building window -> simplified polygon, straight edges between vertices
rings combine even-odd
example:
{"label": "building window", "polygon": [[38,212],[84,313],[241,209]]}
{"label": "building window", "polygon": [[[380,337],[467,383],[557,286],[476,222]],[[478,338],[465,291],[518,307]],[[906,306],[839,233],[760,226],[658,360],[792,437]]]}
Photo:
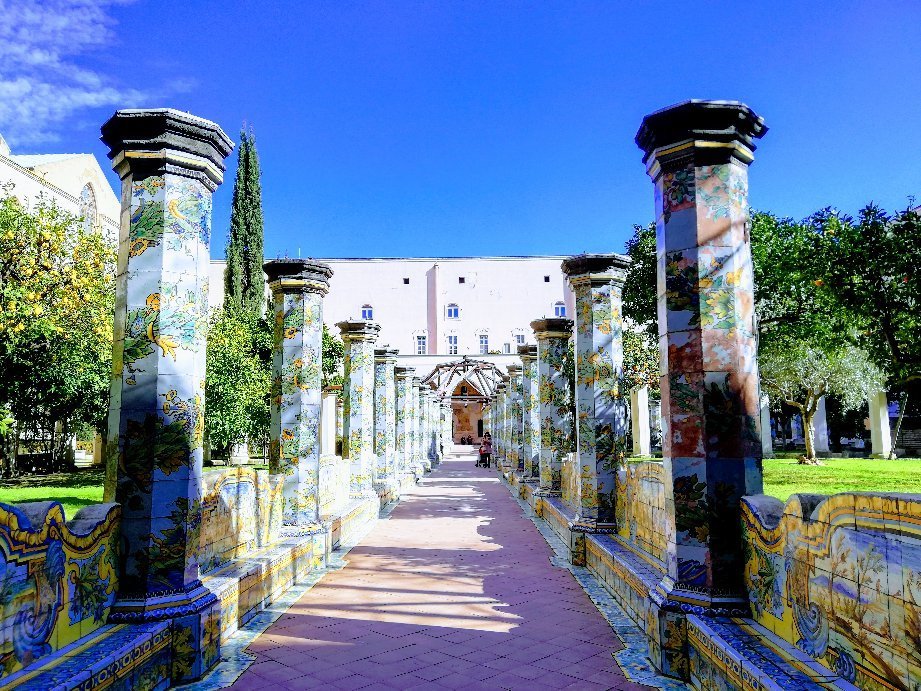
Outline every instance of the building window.
{"label": "building window", "polygon": [[97,225],[97,207],[95,194],[91,184],[87,183],[80,192],[80,213],[83,218],[83,226],[85,230],[90,231]]}
{"label": "building window", "polygon": [[410,281],[411,280],[407,277],[404,277],[403,280],[403,284],[405,285],[409,285]]}
{"label": "building window", "polygon": [[517,334],[515,335],[516,345],[519,345],[517,346],[525,345],[525,335],[523,334]]}
{"label": "building window", "polygon": [[427,354],[427,337],[424,335],[416,335],[416,354],[418,355]]}
{"label": "building window", "polygon": [[447,335],[448,353],[450,355],[454,355],[458,354],[458,335]]}
{"label": "building window", "polygon": [[511,353],[511,344],[509,343],[504,343],[503,346],[503,351],[506,355]]}
{"label": "building window", "polygon": [[549,275],[545,275],[544,277],[544,281],[545,283],[549,283],[550,281],[550,277]]}
{"label": "building window", "polygon": [[489,350],[489,340],[487,334],[480,334],[479,337],[479,350],[480,354],[488,354]]}
{"label": "building window", "polygon": [[565,303],[561,302],[554,303],[554,313],[555,317],[561,318],[566,316],[566,310]]}
{"label": "building window", "polygon": [[460,391],[460,395],[464,396],[468,395],[468,388],[466,385],[462,385]]}
{"label": "building window", "polygon": [[457,304],[452,303],[447,306],[447,319],[459,319],[459,308]]}
{"label": "building window", "polygon": [[462,277],[458,277],[458,281],[460,284],[464,284],[465,282],[465,277],[461,276]]}
{"label": "building window", "polygon": [[361,311],[361,318],[364,320],[373,320],[373,307],[367,304],[362,306]]}

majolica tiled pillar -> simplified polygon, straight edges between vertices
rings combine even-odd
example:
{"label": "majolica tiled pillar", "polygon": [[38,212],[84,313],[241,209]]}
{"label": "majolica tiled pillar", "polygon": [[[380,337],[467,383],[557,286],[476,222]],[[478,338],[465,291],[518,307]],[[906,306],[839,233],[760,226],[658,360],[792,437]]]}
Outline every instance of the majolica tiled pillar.
{"label": "majolica tiled pillar", "polygon": [[270,473],[284,475],[283,496],[283,521],[290,525],[302,525],[319,522],[319,497],[320,451],[319,436],[322,396],[322,301],[327,292],[332,271],[328,265],[315,261],[279,259],[266,262],[264,266],[273,298],[275,328],[273,358],[273,382],[269,455]]}
{"label": "majolica tiled pillar", "polygon": [[452,432],[452,427],[453,417],[450,397],[446,397],[441,404],[442,426],[441,440],[442,450],[442,458],[446,457],[450,451],[453,443]]}
{"label": "majolica tiled pillar", "polygon": [[105,498],[121,503],[120,556],[117,598],[109,619],[118,624],[172,619],[173,640],[186,640],[190,649],[173,647],[172,680],[178,683],[196,678],[218,661],[220,605],[200,581],[197,538],[201,517],[205,373],[212,194],[223,178],[224,160],[234,145],[216,124],[185,113],[164,109],[119,111],[102,126],[102,137],[122,184],[122,206],[119,248]]}
{"label": "majolica tiled pillar", "polygon": [[396,476],[402,485],[406,476],[412,476],[412,415],[411,411],[412,383],[414,368],[395,367],[395,382],[396,404],[395,414],[396,428]]}
{"label": "majolica tiled pillar", "polygon": [[522,453],[522,440],[523,436],[522,429],[523,416],[522,393],[522,367],[516,364],[510,364],[507,368],[509,379],[508,391],[509,395],[508,417],[509,435],[509,464],[512,471],[523,472],[524,468],[524,461]]}
{"label": "majolica tiled pillar", "polygon": [[623,378],[622,289],[629,262],[628,258],[618,255],[583,255],[570,257],[562,263],[562,270],[567,275],[575,297],[576,436],[576,452],[580,477],[575,502],[578,508],[577,522],[586,528],[613,528],[615,517],[615,477],[626,452],[626,405],[621,387]]}
{"label": "majolica tiled pillar", "polygon": [[384,348],[375,350],[375,368],[374,401],[375,429],[376,479],[379,484],[392,485],[398,481],[395,469],[396,441],[396,400],[395,367],[398,353],[398,349]]}
{"label": "majolica tiled pillar", "polygon": [[374,383],[374,345],[381,327],[376,323],[361,320],[338,322],[345,350],[344,360],[343,411],[343,457],[350,459],[350,495],[355,496],[376,496],[373,487],[373,475],[376,464],[373,445],[374,411],[373,405]]}
{"label": "majolica tiled pillar", "polygon": [[561,490],[561,474],[563,460],[567,452],[566,445],[572,431],[573,422],[568,403],[570,385],[564,373],[564,364],[572,331],[573,324],[571,320],[559,318],[546,318],[530,322],[537,341],[538,355],[538,384],[541,424],[539,479],[540,492],[544,494],[559,494]]}
{"label": "majolica tiled pillar", "polygon": [[422,424],[421,423],[421,403],[422,399],[421,388],[421,379],[417,377],[413,377],[411,381],[411,403],[412,425],[411,439],[412,451],[412,468],[417,478],[423,476],[425,471],[422,460],[421,447]]}
{"label": "majolica tiled pillar", "polygon": [[506,393],[507,384],[503,381],[497,384],[496,391],[496,432],[495,436],[496,440],[496,467],[500,471],[506,462],[506,456],[507,450],[505,442],[505,412],[507,396]]}
{"label": "majolica tiled pillar", "polygon": [[538,391],[538,384],[539,378],[537,356],[537,345],[524,345],[517,348],[523,364],[522,371],[522,434],[523,438],[522,449],[522,454],[524,465],[523,477],[526,482],[533,482],[539,478],[541,421]]}
{"label": "majolica tiled pillar", "polygon": [[636,138],[655,188],[657,239],[660,352],[663,356],[661,385],[666,481],[666,511],[675,528],[669,535],[668,568],[675,585],[668,597],[679,609],[734,615],[749,612],[743,580],[740,497],[762,493],[762,454],[759,407],[760,401],[753,303],[753,279],[748,224],[748,166],[753,161],[754,141],[765,133],[763,121],[747,106],[738,102],[689,101],[646,116]]}

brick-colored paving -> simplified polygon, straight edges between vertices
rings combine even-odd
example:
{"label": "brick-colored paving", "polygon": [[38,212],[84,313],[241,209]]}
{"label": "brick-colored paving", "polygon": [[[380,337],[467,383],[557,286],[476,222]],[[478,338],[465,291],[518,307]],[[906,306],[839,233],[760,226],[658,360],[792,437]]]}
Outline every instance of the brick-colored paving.
{"label": "brick-colored paving", "polygon": [[347,555],[348,567],[327,575],[247,648],[258,658],[235,683],[234,689],[286,688],[291,689],[427,688],[476,689],[648,689],[627,681],[611,655],[623,645],[569,572],[550,564],[551,550],[492,470],[475,468],[472,455],[449,457],[434,473],[406,495],[401,504]]}

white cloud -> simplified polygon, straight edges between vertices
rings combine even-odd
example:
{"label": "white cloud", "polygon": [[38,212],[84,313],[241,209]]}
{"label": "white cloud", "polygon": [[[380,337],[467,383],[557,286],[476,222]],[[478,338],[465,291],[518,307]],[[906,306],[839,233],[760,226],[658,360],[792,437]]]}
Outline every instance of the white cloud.
{"label": "white cloud", "polygon": [[104,107],[136,107],[150,102],[157,94],[120,86],[110,76],[76,64],[79,56],[115,45],[114,20],[108,13],[112,6],[125,4],[125,0],[0,0],[0,131],[11,144],[18,145],[54,141],[59,138],[58,131],[74,116],[84,109]]}

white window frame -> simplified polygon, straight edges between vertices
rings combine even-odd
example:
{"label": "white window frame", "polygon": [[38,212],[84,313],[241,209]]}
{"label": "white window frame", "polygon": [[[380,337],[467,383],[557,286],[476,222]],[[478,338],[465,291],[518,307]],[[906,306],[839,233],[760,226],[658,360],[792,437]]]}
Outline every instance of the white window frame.
{"label": "white window frame", "polygon": [[416,340],[416,346],[415,350],[417,355],[422,355],[427,354],[427,334],[417,334],[415,338]]}
{"label": "white window frame", "polygon": [[489,335],[484,333],[478,335],[479,350],[479,354],[488,354],[489,350]]}
{"label": "white window frame", "polygon": [[521,333],[517,333],[513,335],[517,346],[526,345],[526,338],[525,334]]}
{"label": "white window frame", "polygon": [[[458,304],[454,303],[450,303],[446,308],[446,319],[455,320],[459,319],[460,309]],[[456,313],[452,316],[452,310]]]}
{"label": "white window frame", "polygon": [[566,307],[565,302],[559,301],[554,304],[554,316],[557,318],[566,318]]}
{"label": "white window frame", "polygon": [[373,306],[369,304],[366,304],[361,307],[361,312],[362,320],[369,321],[373,320]]}
{"label": "white window frame", "polygon": [[458,355],[458,336],[454,334],[449,334],[447,337],[447,355]]}

